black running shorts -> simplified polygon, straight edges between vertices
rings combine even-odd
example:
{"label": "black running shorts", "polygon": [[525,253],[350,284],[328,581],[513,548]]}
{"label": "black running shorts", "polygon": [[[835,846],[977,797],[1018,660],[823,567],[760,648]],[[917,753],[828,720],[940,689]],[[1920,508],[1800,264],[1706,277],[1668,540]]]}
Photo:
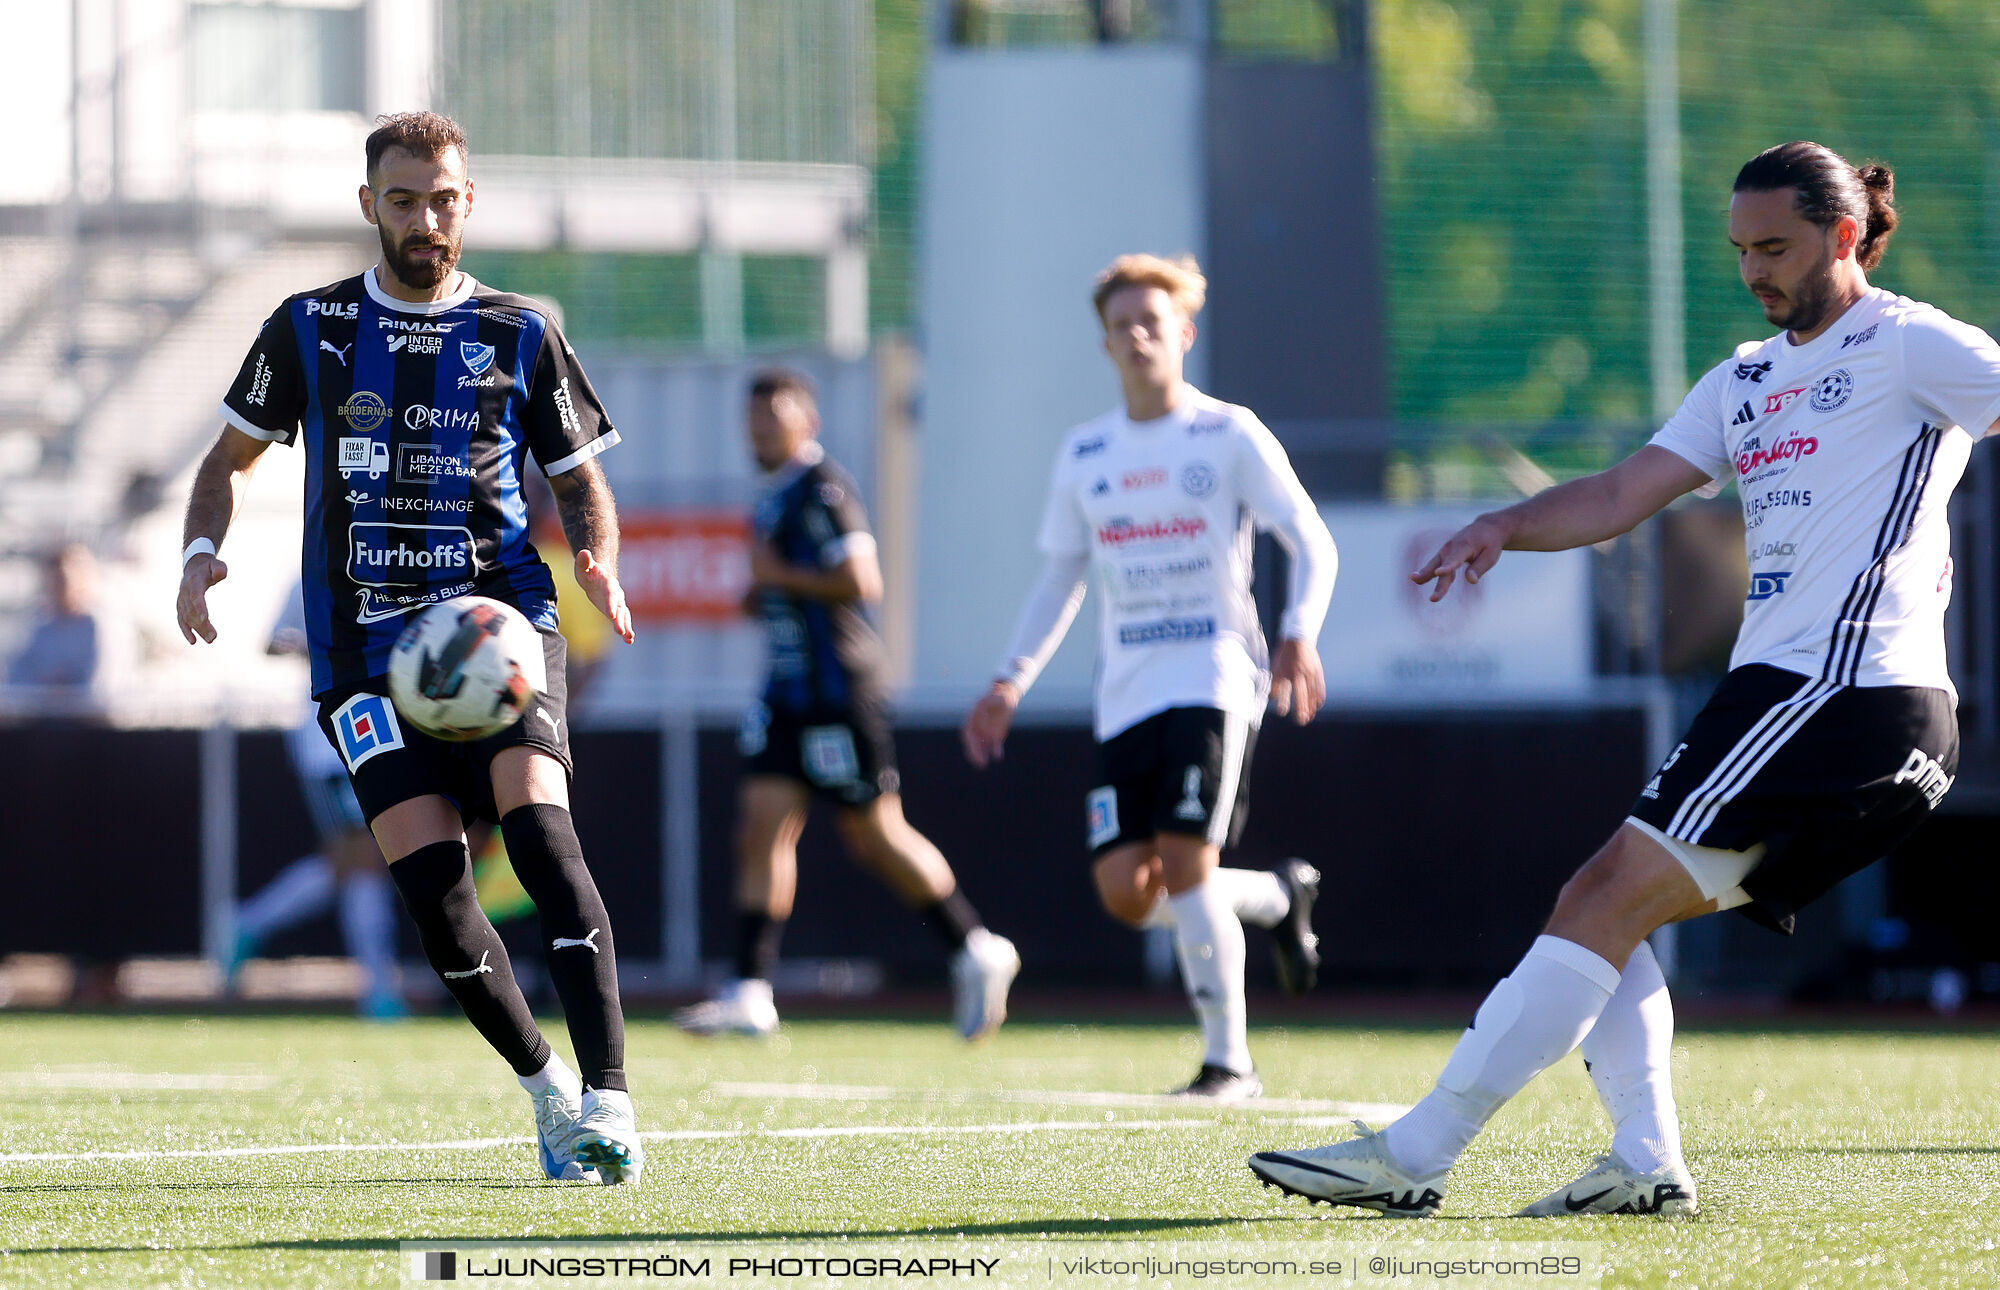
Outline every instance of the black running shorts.
{"label": "black running shorts", "polygon": [[1760,924],[1790,933],[1795,913],[1853,873],[1887,854],[1929,816],[1957,772],[1959,745],[1955,708],[1950,694],[1930,687],[1847,687],[1762,664],[1737,668],[1727,676],[1635,803],[1630,815],[1674,838],[1697,845],[1741,851],[1763,842],[1769,853],[1740,884],[1751,901],[1740,909]]}
{"label": "black running shorts", "polygon": [[886,701],[862,696],[849,706],[801,713],[757,703],[745,715],[737,738],[745,775],[777,776],[798,781],[836,806],[859,807],[901,789]]}
{"label": "black running shorts", "polygon": [[1244,718],[1206,707],[1182,707],[1155,714],[1118,733],[1100,745],[1100,780],[1086,798],[1087,841],[1094,859],[1124,844],[1146,840],[1162,832],[1195,836],[1226,847],[1236,845],[1247,815],[1249,772],[1258,728]]}

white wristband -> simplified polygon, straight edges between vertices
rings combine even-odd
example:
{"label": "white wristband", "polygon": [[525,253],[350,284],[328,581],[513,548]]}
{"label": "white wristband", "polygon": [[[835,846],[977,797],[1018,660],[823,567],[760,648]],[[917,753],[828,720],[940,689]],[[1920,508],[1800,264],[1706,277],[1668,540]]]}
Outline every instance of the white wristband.
{"label": "white wristband", "polygon": [[183,553],[183,568],[197,555],[204,554],[215,555],[217,550],[214,542],[205,537],[195,539],[188,544]]}

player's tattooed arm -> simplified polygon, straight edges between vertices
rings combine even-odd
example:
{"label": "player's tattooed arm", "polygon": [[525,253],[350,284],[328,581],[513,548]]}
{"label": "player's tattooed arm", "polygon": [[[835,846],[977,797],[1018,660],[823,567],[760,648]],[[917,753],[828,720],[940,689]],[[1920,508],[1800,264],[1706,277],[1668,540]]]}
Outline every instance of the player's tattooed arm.
{"label": "player's tattooed arm", "polygon": [[183,575],[177,595],[177,621],[187,642],[214,641],[217,634],[207,609],[207,591],[227,576],[227,568],[217,554],[267,443],[226,426],[197,469],[185,515],[182,539],[184,552],[200,541],[208,549],[184,556]]}
{"label": "player's tattooed arm", "polygon": [[588,460],[548,480],[566,539],[575,554],[575,573],[580,586],[628,644],[634,639],[629,608],[617,576],[619,541],[615,499],[599,462]]}

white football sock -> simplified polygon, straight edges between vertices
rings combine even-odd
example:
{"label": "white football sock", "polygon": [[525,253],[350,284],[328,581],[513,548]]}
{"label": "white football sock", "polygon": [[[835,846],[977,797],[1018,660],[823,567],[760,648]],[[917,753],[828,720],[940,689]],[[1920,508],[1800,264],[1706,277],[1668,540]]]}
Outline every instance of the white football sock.
{"label": "white football sock", "polygon": [[1670,1067],[1674,1015],[1667,986],[1651,946],[1643,940],[1627,963],[1618,986],[1592,1030],[1582,1041],[1581,1051],[1599,1095],[1614,1124],[1613,1149],[1634,1168],[1647,1175],[1668,1167],[1684,1170]]}
{"label": "white football sock", "polygon": [[1209,876],[1208,883],[1217,886],[1240,921],[1264,928],[1272,927],[1290,911],[1290,896],[1276,873],[1271,871],[1219,868]]}
{"label": "white football sock", "polygon": [[524,1089],[533,1094],[552,1084],[560,1088],[569,1097],[580,1102],[584,1094],[580,1078],[558,1055],[552,1052],[547,1064],[538,1072],[528,1075],[517,1075],[517,1080]]}
{"label": "white football sock", "polygon": [[236,918],[237,930],[259,940],[324,912],[332,902],[335,889],[335,876],[331,865],[322,855],[312,854],[292,862],[257,893],[238,908]]}
{"label": "white football sock", "polygon": [[398,986],[398,974],[394,954],[394,907],[391,881],[386,870],[358,873],[349,877],[339,888],[339,910],[342,933],[349,954],[361,964],[367,977],[369,993],[394,994]]}
{"label": "white football sock", "polygon": [[1589,1032],[1619,984],[1619,971],[1598,954],[1572,942],[1543,934],[1513,972],[1494,987],[1457,1044],[1433,1091],[1383,1133],[1392,1156],[1415,1176],[1425,1179],[1445,1172],[1494,1112],[1535,1076],[1567,1054]]}
{"label": "white football sock", "polygon": [[1247,1074],[1253,1067],[1247,1043],[1247,1009],[1244,996],[1245,940],[1240,923],[1212,881],[1206,881],[1169,898],[1175,918],[1177,947],[1185,984],[1201,1024],[1205,1042],[1204,1062]]}

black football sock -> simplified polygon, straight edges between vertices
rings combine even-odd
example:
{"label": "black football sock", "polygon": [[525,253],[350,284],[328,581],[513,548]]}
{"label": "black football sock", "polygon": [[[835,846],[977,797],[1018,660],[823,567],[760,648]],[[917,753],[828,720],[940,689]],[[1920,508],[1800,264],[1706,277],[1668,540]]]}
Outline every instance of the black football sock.
{"label": "black football sock", "polygon": [[926,922],[938,935],[948,950],[954,952],[964,945],[971,932],[983,926],[980,916],[960,889],[955,887],[949,895],[924,907],[921,912]]}
{"label": "black football sock", "polygon": [[425,956],[475,1028],[519,1075],[532,1075],[547,1066],[552,1050],[538,1028],[514,976],[503,943],[477,901],[468,852],[463,841],[431,843],[390,864],[389,872],[417,928]]}
{"label": "black football sock", "polygon": [[756,979],[771,982],[779,955],[779,947],[787,920],[777,919],[762,911],[739,911],[735,966],[736,976],[740,979]]}
{"label": "black football sock", "polygon": [[586,865],[570,812],[562,806],[532,803],[509,812],[500,823],[515,874],[539,910],[548,973],[562,1003],[583,1084],[595,1090],[624,1090],[627,1086],[623,1066],[625,1038],[612,931],[604,903]]}

